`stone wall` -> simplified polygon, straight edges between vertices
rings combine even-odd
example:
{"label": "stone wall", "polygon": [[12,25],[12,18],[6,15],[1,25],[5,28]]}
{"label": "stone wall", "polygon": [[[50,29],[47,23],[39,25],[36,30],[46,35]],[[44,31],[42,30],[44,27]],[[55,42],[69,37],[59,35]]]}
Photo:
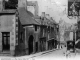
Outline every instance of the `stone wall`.
{"label": "stone wall", "polygon": [[0,16],[0,24],[1,22],[0,27],[0,51],[2,51],[2,32],[10,32],[10,49],[11,55],[14,55],[15,45],[15,15],[4,15]]}

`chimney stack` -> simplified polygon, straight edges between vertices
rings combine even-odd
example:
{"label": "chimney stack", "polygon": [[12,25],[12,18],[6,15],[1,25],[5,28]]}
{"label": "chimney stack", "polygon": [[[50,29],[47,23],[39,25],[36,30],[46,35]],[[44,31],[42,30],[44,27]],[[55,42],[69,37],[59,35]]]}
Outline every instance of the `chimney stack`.
{"label": "chimney stack", "polygon": [[50,18],[51,18],[49,14],[46,14],[46,18],[50,20]]}
{"label": "chimney stack", "polygon": [[27,9],[27,0],[18,0],[18,8],[23,7],[26,9]]}
{"label": "chimney stack", "polygon": [[38,2],[36,1],[28,1],[27,4],[27,6],[30,6],[34,7],[34,11],[33,13],[31,9],[30,11],[35,15],[33,16],[38,16]]}
{"label": "chimney stack", "polygon": [[45,16],[45,12],[42,12],[41,17],[42,18],[46,17]]}

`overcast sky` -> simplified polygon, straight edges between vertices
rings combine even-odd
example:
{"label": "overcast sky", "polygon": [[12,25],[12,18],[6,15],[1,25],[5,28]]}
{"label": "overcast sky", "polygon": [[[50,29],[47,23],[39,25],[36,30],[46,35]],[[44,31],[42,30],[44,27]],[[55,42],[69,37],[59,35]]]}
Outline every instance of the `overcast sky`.
{"label": "overcast sky", "polygon": [[[46,12],[47,15],[47,13],[51,15],[50,16],[54,18],[56,22],[60,22],[59,21],[61,17],[65,22],[70,23],[76,23],[78,21],[74,18],[75,19],[69,19],[67,16],[67,8],[68,4],[67,6],[68,2],[67,4],[68,0],[27,0],[30,1],[38,1],[39,9],[39,15],[41,15],[41,12]],[[64,14],[63,12],[64,10]],[[66,14],[65,15],[65,13],[66,13]]]}

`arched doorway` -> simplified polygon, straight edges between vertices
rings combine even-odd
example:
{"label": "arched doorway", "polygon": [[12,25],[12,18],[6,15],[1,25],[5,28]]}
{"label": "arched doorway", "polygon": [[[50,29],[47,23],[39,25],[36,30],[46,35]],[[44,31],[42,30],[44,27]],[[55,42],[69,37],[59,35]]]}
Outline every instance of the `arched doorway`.
{"label": "arched doorway", "polygon": [[29,50],[29,54],[33,53],[33,38],[34,40],[33,35],[30,35],[29,38],[28,44]]}

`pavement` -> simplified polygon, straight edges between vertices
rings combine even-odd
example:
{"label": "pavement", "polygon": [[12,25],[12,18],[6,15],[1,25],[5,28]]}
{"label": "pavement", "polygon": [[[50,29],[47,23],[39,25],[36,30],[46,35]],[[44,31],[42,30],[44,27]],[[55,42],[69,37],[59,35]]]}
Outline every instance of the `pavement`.
{"label": "pavement", "polygon": [[46,54],[50,54],[49,53],[57,50],[61,50],[59,49],[53,49],[51,50],[40,52],[33,54],[26,56],[22,56],[22,58],[27,57],[27,58],[31,58],[39,56]]}
{"label": "pavement", "polygon": [[53,51],[59,50],[61,49],[51,49],[53,50],[42,51],[44,52],[39,52],[34,54],[22,56],[20,57],[21,56],[17,57],[9,56],[11,57],[7,56],[0,56],[0,59],[3,60],[16,60],[14,59],[19,60],[24,60],[37,57],[43,55],[48,54]]}

